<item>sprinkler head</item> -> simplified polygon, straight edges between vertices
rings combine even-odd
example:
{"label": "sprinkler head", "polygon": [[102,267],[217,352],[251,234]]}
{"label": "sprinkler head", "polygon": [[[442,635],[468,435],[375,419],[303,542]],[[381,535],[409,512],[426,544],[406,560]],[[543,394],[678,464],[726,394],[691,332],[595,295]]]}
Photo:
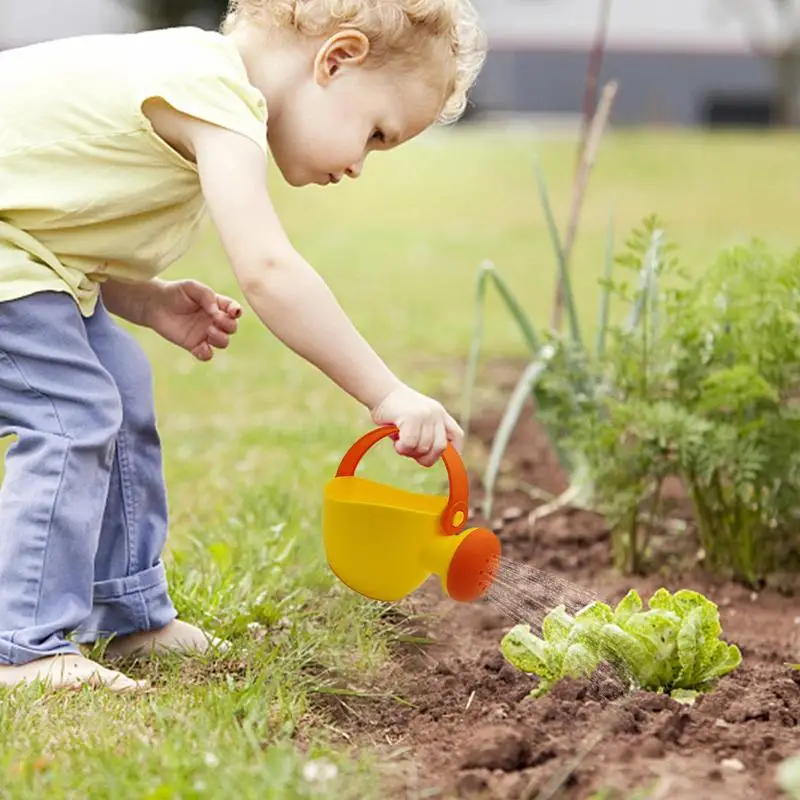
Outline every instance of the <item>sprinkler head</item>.
{"label": "sprinkler head", "polygon": [[469,532],[453,555],[447,572],[445,588],[448,596],[459,602],[472,602],[484,595],[493,582],[500,563],[501,547],[499,539],[494,532],[484,528],[476,528]]}

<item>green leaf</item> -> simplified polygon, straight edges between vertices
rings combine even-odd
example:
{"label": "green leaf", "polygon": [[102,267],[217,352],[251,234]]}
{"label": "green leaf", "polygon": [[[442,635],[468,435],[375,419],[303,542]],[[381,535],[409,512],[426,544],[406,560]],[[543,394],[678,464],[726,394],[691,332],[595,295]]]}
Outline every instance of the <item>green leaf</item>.
{"label": "green leaf", "polygon": [[718,609],[716,605],[701,594],[695,591],[689,590],[680,590],[674,594],[672,599],[674,610],[680,617],[685,619],[694,609],[701,609],[703,616],[708,618],[709,622],[717,621],[716,631],[713,635],[718,636],[721,630],[718,624]]}
{"label": "green leaf", "polygon": [[561,605],[548,614],[543,622],[544,640],[532,633],[529,626],[517,625],[506,634],[501,642],[501,651],[508,662],[522,671],[537,676],[541,681],[532,695],[536,697],[544,695],[556,682],[565,677],[588,677],[595,671],[600,659],[596,651],[588,642],[572,641],[571,635],[579,626]]}
{"label": "green leaf", "polygon": [[465,437],[468,436],[472,410],[472,396],[477,378],[477,369],[483,338],[483,327],[486,291],[489,271],[493,268],[491,264],[483,264],[479,270],[476,288],[475,315],[472,340],[467,363],[467,369],[464,384],[464,392],[462,400],[461,423]]}
{"label": "green leaf", "polygon": [[521,671],[535,675],[545,680],[554,681],[560,678],[560,659],[552,646],[531,632],[530,627],[525,625],[517,625],[504,636],[501,642],[501,652],[509,663]]}
{"label": "green leaf", "polygon": [[641,599],[638,593],[632,589],[626,595],[618,604],[615,609],[613,615],[613,622],[623,627],[628,618],[633,614],[641,611],[643,608]]}
{"label": "green leaf", "polygon": [[672,596],[664,587],[660,588],[652,595],[648,601],[649,608],[654,609],[658,609],[678,613],[675,606]]}
{"label": "green leaf", "polygon": [[590,676],[596,669],[600,660],[595,651],[589,646],[580,642],[575,642],[567,648],[562,665],[562,675],[578,678]]}
{"label": "green leaf", "polygon": [[535,689],[529,695],[534,698],[538,698],[547,694],[557,681],[553,681],[539,678],[541,679]]}
{"label": "green leaf", "polygon": [[506,282],[499,273],[493,270],[487,274],[494,284],[497,290],[518,326],[531,352],[536,353],[541,349],[542,343],[527,315]]}
{"label": "green leaf", "polygon": [[592,627],[599,627],[613,621],[613,615],[610,607],[606,604],[599,601],[594,601],[576,613],[575,619],[583,628]]}
{"label": "green leaf", "polygon": [[710,374],[703,380],[697,410],[705,412],[731,411],[739,412],[752,404],[761,402],[774,404],[780,401],[779,392],[765,379],[754,365],[740,364],[729,368],[718,370]]}
{"label": "green leaf", "polygon": [[677,639],[681,624],[680,618],[673,612],[660,609],[654,609],[633,614],[624,622],[623,629],[652,643],[658,652],[660,659],[672,658],[677,647]]}
{"label": "green leaf", "polygon": [[646,688],[658,689],[670,686],[678,675],[680,668],[677,651],[677,640],[681,622],[680,618],[673,612],[660,609],[655,609],[632,614],[621,627],[627,632],[633,635],[647,646],[652,655],[653,661],[651,683]]}
{"label": "green leaf", "polygon": [[637,328],[644,315],[645,310],[655,302],[657,289],[656,282],[660,266],[660,259],[663,236],[663,231],[655,229],[650,231],[650,237],[640,270],[640,286],[627,320],[628,331]]}
{"label": "green leaf", "polygon": [[688,675],[680,674],[675,682],[676,687],[694,686],[706,689],[711,689],[718,679],[738,668],[742,662],[741,652],[737,646],[721,641],[716,641],[702,653],[695,662],[693,671]]}
{"label": "green leaf", "polygon": [[596,357],[601,360],[605,354],[606,340],[609,327],[609,317],[611,294],[611,284],[614,261],[614,216],[612,211],[609,219],[603,280],[601,282],[601,295],[598,322],[596,346]]}
{"label": "green leaf", "polygon": [[727,643],[719,640],[714,647],[710,658],[703,663],[701,675],[699,677],[699,682],[703,683],[707,683],[725,675],[739,667],[742,662],[742,657],[740,649],[735,645]]}
{"label": "green leaf", "polygon": [[670,692],[670,697],[680,703],[687,705],[693,705],[700,694],[700,692],[696,690],[679,689],[675,689]]}
{"label": "green leaf", "polygon": [[542,632],[545,640],[551,645],[561,647],[566,645],[568,641],[570,633],[575,624],[575,620],[567,613],[564,605],[562,604],[550,611],[545,617],[542,624]]}
{"label": "green leaf", "polygon": [[492,262],[485,262],[479,269],[476,288],[475,317],[473,336],[467,366],[467,374],[465,378],[465,390],[462,402],[461,421],[466,435],[471,417],[472,393],[476,380],[477,368],[483,337],[483,324],[487,286],[491,281],[506,305],[513,319],[517,324],[523,337],[531,351],[535,353],[539,351],[541,345],[540,340],[528,316],[504,280],[496,271]]}
{"label": "green leaf", "polygon": [[677,636],[678,653],[681,669],[677,679],[678,686],[689,688],[697,683],[701,669],[701,659],[706,646],[706,640],[704,634],[704,616],[702,608],[694,607],[683,621]]}
{"label": "green leaf", "polygon": [[626,631],[614,624],[605,624],[601,630],[603,656],[615,667],[623,673],[625,677],[641,688],[653,688],[653,677],[658,668],[655,647]]}
{"label": "green leaf", "polygon": [[483,512],[486,517],[491,516],[494,498],[494,488],[503,458],[524,406],[529,398],[532,389],[547,368],[555,352],[554,348],[546,345],[540,358],[528,365],[515,387],[495,435],[484,475],[485,498],[483,504]]}

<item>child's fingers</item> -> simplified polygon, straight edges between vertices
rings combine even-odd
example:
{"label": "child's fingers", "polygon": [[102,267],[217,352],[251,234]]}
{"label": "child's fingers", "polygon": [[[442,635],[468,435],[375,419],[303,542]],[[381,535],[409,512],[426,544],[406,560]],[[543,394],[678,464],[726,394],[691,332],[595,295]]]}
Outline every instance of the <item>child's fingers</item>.
{"label": "child's fingers", "polygon": [[207,342],[203,342],[191,350],[193,356],[200,361],[206,362],[211,360],[213,357],[213,351],[210,345]]}
{"label": "child's fingers", "polygon": [[243,312],[242,307],[237,302],[227,296],[217,295],[217,303],[219,307],[230,319],[235,320],[241,317]]}
{"label": "child's fingers", "polygon": [[460,425],[448,414],[445,416],[445,428],[447,432],[448,438],[452,443],[455,450],[460,453],[462,452],[464,441],[464,432]]}
{"label": "child's fingers", "polygon": [[195,303],[207,313],[211,315],[216,315],[219,311],[218,298],[215,292],[207,286],[194,280],[186,280],[181,283],[181,287],[186,296]]}
{"label": "child's fingers", "polygon": [[398,454],[406,456],[411,456],[417,452],[422,429],[421,423],[418,420],[412,419],[399,426],[399,436],[395,444],[395,449]]}
{"label": "child's fingers", "polygon": [[422,427],[419,439],[417,443],[416,454],[421,459],[420,464],[429,459],[431,454],[430,452],[434,442],[435,434],[435,425],[427,421]]}
{"label": "child's fingers", "polygon": [[220,349],[226,349],[229,345],[229,335],[224,331],[212,325],[208,330],[207,335],[207,342],[213,347]]}
{"label": "child's fingers", "polygon": [[226,315],[219,315],[214,318],[212,327],[214,327],[222,331],[227,334],[234,334],[238,329],[238,324],[237,320]]}

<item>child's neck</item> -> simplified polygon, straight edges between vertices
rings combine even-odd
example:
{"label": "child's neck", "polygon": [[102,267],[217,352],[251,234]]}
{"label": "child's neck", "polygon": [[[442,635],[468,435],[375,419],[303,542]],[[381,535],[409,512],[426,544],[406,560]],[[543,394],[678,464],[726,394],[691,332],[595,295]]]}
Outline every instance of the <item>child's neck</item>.
{"label": "child's neck", "polygon": [[250,81],[267,99],[269,118],[274,121],[280,117],[285,98],[301,83],[306,80],[312,67],[313,54],[310,48],[299,47],[296,40],[278,36],[268,37],[265,33],[254,26],[246,23],[241,23],[226,36],[236,47],[245,66]]}

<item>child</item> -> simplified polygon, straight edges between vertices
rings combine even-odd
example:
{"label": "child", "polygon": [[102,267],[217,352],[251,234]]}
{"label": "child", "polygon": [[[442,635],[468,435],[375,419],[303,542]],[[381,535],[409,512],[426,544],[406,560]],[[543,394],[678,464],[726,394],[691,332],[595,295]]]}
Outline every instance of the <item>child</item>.
{"label": "child", "polygon": [[41,679],[54,688],[101,684],[125,692],[145,685],[83,657],[77,646],[112,636],[108,656],[171,650],[204,652],[210,641],[202,631],[175,618],[161,559],[167,533],[167,507],[149,361],[110,314],[151,329],[205,362],[235,334],[241,307],[195,281],[162,282],[157,276],[187,250],[207,208],[245,298],[268,330],[366,407],[374,423],[398,425],[397,452],[431,467],[450,440],[460,449],[462,430],[440,404],[402,383],[359,336],[320,277],[293,249],[270,203],[266,181],[268,149],[288,184],[330,184],[360,176],[367,154],[403,144],[436,122],[457,119],[484,58],[484,40],[469,0],[233,0],[221,33],[179,28],[128,35],[91,36],[44,43],[0,54],[0,435],[16,434],[0,496],[0,684],[11,685]]}

